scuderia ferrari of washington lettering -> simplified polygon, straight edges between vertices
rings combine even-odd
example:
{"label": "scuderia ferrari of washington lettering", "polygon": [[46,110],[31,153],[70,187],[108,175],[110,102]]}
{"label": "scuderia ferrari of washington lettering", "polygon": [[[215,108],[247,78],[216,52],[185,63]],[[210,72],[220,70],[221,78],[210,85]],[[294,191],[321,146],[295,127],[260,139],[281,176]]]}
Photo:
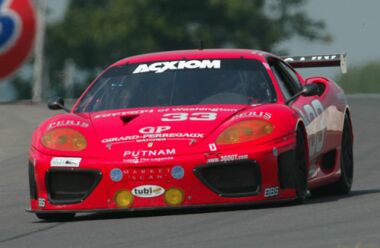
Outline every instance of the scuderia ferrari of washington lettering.
{"label": "scuderia ferrari of washington lettering", "polygon": [[[33,134],[28,166],[30,191],[30,209],[39,219],[58,220],[73,218],[76,213],[167,209],[281,201],[305,202],[308,191],[313,195],[345,194],[350,191],[353,179],[353,134],[350,109],[343,91],[337,84],[325,77],[309,77],[305,80],[295,69],[301,67],[341,66],[346,56],[338,55],[291,57],[283,58],[265,52],[240,49],[206,49],[163,52],[134,56],[123,59],[110,66],[95,79],[69,112],[51,117],[40,124]],[[61,97],[49,103],[49,108],[58,109],[64,105]],[[287,75],[280,83],[275,75]],[[288,93],[282,84],[286,84],[293,91]]]}
{"label": "scuderia ferrari of washington lettering", "polygon": [[153,63],[149,65],[147,64],[140,64],[133,72],[133,74],[139,73],[150,72],[160,73],[164,72],[168,70],[194,69],[220,69],[221,60],[191,60],[187,61],[183,60],[181,61],[177,61],[159,62]]}

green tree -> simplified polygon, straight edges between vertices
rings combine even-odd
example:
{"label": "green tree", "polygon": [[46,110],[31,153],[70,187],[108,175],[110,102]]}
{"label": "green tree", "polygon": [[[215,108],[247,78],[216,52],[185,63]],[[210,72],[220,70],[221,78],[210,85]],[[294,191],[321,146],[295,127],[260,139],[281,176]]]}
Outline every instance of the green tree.
{"label": "green tree", "polygon": [[380,93],[380,85],[379,81],[380,75],[380,61],[372,62],[354,67],[348,69],[348,73],[342,75],[338,77],[337,82],[345,91],[347,93]]}
{"label": "green tree", "polygon": [[[51,72],[61,69],[66,58],[72,58],[79,68],[90,72],[92,76],[107,65],[121,58],[136,54],[155,51],[198,48],[201,40],[206,48],[233,47],[259,49],[269,51],[276,51],[276,45],[294,36],[300,36],[310,40],[317,40],[328,41],[331,37],[325,32],[323,21],[310,19],[302,7],[306,0],[273,0],[269,1],[259,0],[241,0],[237,1],[227,0],[111,0],[72,0],[63,21],[50,25],[48,29],[47,53]],[[50,77],[54,82],[54,75]]]}

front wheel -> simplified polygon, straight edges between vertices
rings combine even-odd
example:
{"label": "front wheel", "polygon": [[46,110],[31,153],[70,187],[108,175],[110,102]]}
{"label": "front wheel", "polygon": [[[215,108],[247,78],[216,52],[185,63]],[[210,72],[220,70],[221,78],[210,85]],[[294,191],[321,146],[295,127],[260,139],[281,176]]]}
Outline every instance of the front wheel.
{"label": "front wheel", "polygon": [[301,203],[305,200],[307,193],[307,156],[305,140],[303,133],[301,129],[298,129],[297,132],[296,142],[295,161],[293,174],[294,184],[296,191],[296,201],[297,203]]}

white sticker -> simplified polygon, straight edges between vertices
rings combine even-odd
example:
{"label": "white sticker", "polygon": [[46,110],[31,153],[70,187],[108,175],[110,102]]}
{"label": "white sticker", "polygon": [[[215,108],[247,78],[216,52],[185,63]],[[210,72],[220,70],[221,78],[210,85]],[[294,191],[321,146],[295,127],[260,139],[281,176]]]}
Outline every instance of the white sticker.
{"label": "white sticker", "polygon": [[61,127],[65,127],[69,126],[76,127],[87,128],[89,127],[89,123],[77,120],[61,120],[59,121],[51,122],[48,127],[47,129],[49,130],[53,128]]}
{"label": "white sticker", "polygon": [[145,198],[149,198],[156,197],[161,195],[165,192],[164,188],[161,187],[156,185],[141,185],[143,186],[139,186],[132,189],[132,194],[137,197]]}
{"label": "white sticker", "polygon": [[140,133],[143,134],[158,134],[168,130],[172,127],[168,126],[160,126],[154,127],[150,126],[148,127],[144,127],[139,130]]}
{"label": "white sticker", "polygon": [[169,149],[150,150],[142,150],[144,149],[136,150],[125,150],[123,156],[124,157],[154,157],[174,155],[176,154],[176,150],[175,148],[171,148]]}
{"label": "white sticker", "polygon": [[268,198],[269,197],[273,197],[278,195],[279,193],[279,187],[268,187],[270,188],[265,188],[264,195],[264,197]]}
{"label": "white sticker", "polygon": [[51,167],[79,167],[82,158],[68,157],[54,157],[53,159],[52,157],[51,164],[50,162]]}
{"label": "white sticker", "polygon": [[44,198],[38,198],[38,206],[42,208],[44,208],[46,204],[46,202]]}
{"label": "white sticker", "polygon": [[140,64],[133,72],[133,74],[140,73],[151,72],[160,73],[164,72],[168,70],[193,69],[220,69],[221,60],[191,60],[187,61],[183,60],[181,61],[156,62],[149,65],[147,64]]}
{"label": "white sticker", "polygon": [[216,151],[217,149],[216,144],[214,143],[210,143],[209,146],[210,151]]}

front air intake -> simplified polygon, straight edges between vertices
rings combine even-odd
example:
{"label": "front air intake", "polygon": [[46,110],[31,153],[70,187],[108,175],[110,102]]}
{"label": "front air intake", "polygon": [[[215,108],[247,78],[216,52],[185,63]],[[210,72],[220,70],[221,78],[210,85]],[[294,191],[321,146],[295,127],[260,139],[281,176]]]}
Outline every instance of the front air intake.
{"label": "front air intake", "polygon": [[200,166],[195,169],[194,172],[199,179],[214,192],[222,196],[229,197],[239,197],[257,195],[260,190],[261,180],[261,173],[258,164],[254,161],[243,160],[245,161],[239,161],[223,163],[216,163]]}
{"label": "front air intake", "polygon": [[48,192],[49,200],[52,204],[68,204],[79,203],[83,201],[93,190],[99,182],[101,178],[101,173],[95,170],[71,169],[50,169],[46,174],[46,187]]}

